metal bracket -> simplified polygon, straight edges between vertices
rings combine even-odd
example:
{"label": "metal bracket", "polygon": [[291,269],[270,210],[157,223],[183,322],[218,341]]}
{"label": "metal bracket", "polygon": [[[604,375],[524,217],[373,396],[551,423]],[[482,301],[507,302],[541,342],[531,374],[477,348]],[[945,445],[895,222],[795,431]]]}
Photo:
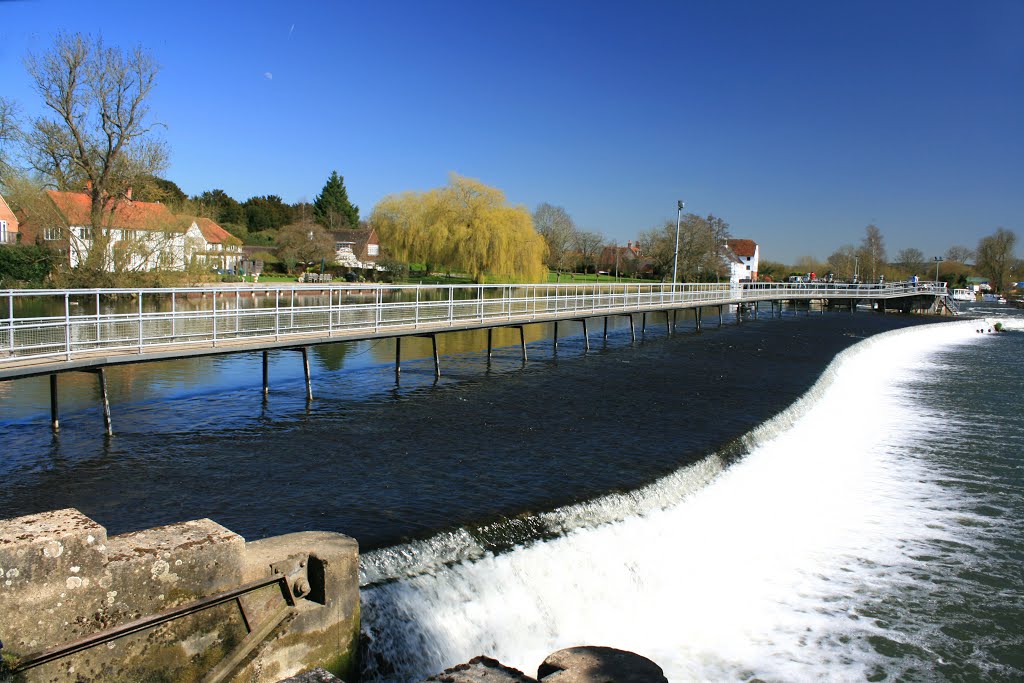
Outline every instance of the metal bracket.
{"label": "metal bracket", "polygon": [[308,555],[293,555],[286,559],[269,565],[273,575],[282,579],[282,586],[286,589],[285,599],[290,606],[294,606],[297,600],[305,597],[312,591],[308,573]]}

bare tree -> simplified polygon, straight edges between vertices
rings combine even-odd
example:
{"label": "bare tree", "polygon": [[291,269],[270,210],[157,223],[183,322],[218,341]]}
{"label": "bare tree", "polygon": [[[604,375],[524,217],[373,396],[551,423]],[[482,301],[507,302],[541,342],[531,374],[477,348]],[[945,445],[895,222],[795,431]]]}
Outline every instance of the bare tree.
{"label": "bare tree", "polygon": [[897,252],[895,259],[895,265],[903,271],[905,275],[912,275],[924,272],[927,265],[924,254],[921,250],[914,248],[906,248]]}
{"label": "bare tree", "polygon": [[600,233],[588,231],[576,230],[573,235],[573,244],[583,267],[583,272],[588,272],[591,268],[595,268],[596,260],[604,244],[604,237]]}
{"label": "bare tree", "polygon": [[990,281],[997,291],[1002,291],[1010,273],[1011,267],[1015,264],[1016,260],[1014,253],[1017,238],[1014,232],[1000,227],[994,234],[983,238],[979,241],[977,252],[977,267]]}
{"label": "bare tree", "polygon": [[884,239],[879,228],[873,224],[869,224],[865,230],[865,235],[858,253],[861,263],[861,272],[870,272],[870,277],[873,282],[881,272],[887,261],[887,256],[884,244]]}
{"label": "bare tree", "polygon": [[167,163],[166,145],[151,135],[158,124],[151,120],[147,101],[155,84],[159,66],[141,46],[126,52],[106,46],[100,38],[61,33],[57,36],[50,51],[40,55],[30,54],[26,60],[26,68],[49,113],[33,120],[26,141],[29,163],[58,189],[67,190],[85,188],[90,198],[94,246],[90,249],[88,265],[105,269],[109,237],[104,229],[119,200],[140,176],[157,174]]}
{"label": "bare tree", "polygon": [[286,264],[291,265],[295,263],[314,264],[322,260],[328,263],[335,261],[335,242],[330,233],[321,225],[310,220],[283,226],[278,233],[276,243],[279,249],[278,253]]}
{"label": "bare tree", "polygon": [[948,248],[945,255],[946,260],[965,264],[973,261],[975,257],[974,251],[965,246],[959,245],[955,245]]}
{"label": "bare tree", "polygon": [[18,118],[18,108],[12,100],[0,96],[0,185],[10,178],[13,168],[10,162],[11,151],[19,140],[21,136]]}
{"label": "bare tree", "polygon": [[[729,224],[714,215],[703,217],[693,214],[682,215],[680,226],[678,265],[679,276],[682,281],[692,281],[707,273],[721,275],[725,265],[723,258],[722,247],[729,238]],[[640,233],[639,241],[645,256],[652,259],[655,272],[663,277],[671,274],[675,253],[675,242],[676,220],[667,220],[661,227]]]}
{"label": "bare tree", "polygon": [[539,205],[533,213],[534,230],[544,238],[548,248],[548,255],[546,261],[548,268],[560,273],[571,267],[574,236],[577,230],[573,220],[563,207],[555,206],[545,202]]}
{"label": "bare tree", "polygon": [[827,259],[828,265],[836,278],[852,280],[857,270],[857,250],[851,245],[844,245],[832,253]]}

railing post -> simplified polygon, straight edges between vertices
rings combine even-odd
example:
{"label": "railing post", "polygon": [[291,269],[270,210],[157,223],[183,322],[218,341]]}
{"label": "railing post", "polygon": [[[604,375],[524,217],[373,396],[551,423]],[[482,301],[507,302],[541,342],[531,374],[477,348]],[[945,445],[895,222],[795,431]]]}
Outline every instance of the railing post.
{"label": "railing post", "polygon": [[217,346],[217,292],[214,288],[213,295],[213,346]]}
{"label": "railing post", "polygon": [[382,290],[379,286],[375,291],[375,331],[379,330],[382,317],[381,314],[381,308],[383,304]]}
{"label": "railing post", "polygon": [[280,290],[278,287],[275,291],[275,341],[280,340]]}
{"label": "railing post", "polygon": [[172,291],[171,302],[171,312],[172,328],[171,332],[172,340],[176,337],[176,291]]}
{"label": "railing post", "polygon": [[15,349],[14,328],[14,303],[13,305],[14,297],[13,290],[9,290],[9,304],[8,308],[9,312],[9,340],[10,354],[13,358]]}
{"label": "railing post", "polygon": [[138,309],[139,331],[139,350],[141,354],[144,350],[144,339],[143,316],[143,293],[141,289],[138,292]]}
{"label": "railing post", "polygon": [[95,301],[96,305],[96,325],[95,329],[96,335],[96,347],[99,348],[101,339],[100,308],[100,293],[97,288]]}
{"label": "railing post", "polygon": [[420,305],[420,296],[421,288],[418,284],[415,289],[416,295],[414,315],[414,327],[418,328],[419,321]]}
{"label": "railing post", "polygon": [[66,353],[66,360],[71,360],[71,346],[70,323],[70,312],[69,295],[66,291],[64,295],[65,313],[65,331]]}
{"label": "railing post", "polygon": [[450,284],[449,289],[449,302],[448,321],[450,327],[453,323],[453,302],[454,286]]}

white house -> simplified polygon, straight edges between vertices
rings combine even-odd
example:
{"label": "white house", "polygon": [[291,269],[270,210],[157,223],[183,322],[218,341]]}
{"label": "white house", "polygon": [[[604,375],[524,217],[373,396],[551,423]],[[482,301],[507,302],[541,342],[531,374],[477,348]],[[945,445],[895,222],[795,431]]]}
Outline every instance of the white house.
{"label": "white house", "polygon": [[755,241],[748,239],[728,239],[722,254],[730,268],[730,282],[737,283],[744,281],[757,281],[758,277],[759,247]]}
{"label": "white house", "polygon": [[183,270],[191,266],[232,269],[242,257],[241,242],[211,220],[176,215],[161,203],[133,201],[130,190],[117,201],[109,200],[103,212],[103,227],[93,227],[90,196],[86,193],[49,190],[46,194],[52,202],[53,213],[48,219],[34,218],[23,223],[23,238],[55,248],[72,268],[85,263],[99,236],[104,238],[106,253],[103,263],[104,269],[122,271]]}

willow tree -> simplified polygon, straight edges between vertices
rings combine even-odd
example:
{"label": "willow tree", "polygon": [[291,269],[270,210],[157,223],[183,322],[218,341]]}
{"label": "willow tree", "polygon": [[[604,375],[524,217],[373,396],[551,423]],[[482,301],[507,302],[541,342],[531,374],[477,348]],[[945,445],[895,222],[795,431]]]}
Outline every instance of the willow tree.
{"label": "willow tree", "polygon": [[392,258],[408,262],[420,262],[452,272],[466,273],[477,282],[493,279],[540,281],[544,276],[545,242],[534,229],[530,214],[524,207],[508,205],[504,193],[477,180],[452,174],[448,185],[425,192],[407,192],[383,198],[373,210],[369,221]]}

